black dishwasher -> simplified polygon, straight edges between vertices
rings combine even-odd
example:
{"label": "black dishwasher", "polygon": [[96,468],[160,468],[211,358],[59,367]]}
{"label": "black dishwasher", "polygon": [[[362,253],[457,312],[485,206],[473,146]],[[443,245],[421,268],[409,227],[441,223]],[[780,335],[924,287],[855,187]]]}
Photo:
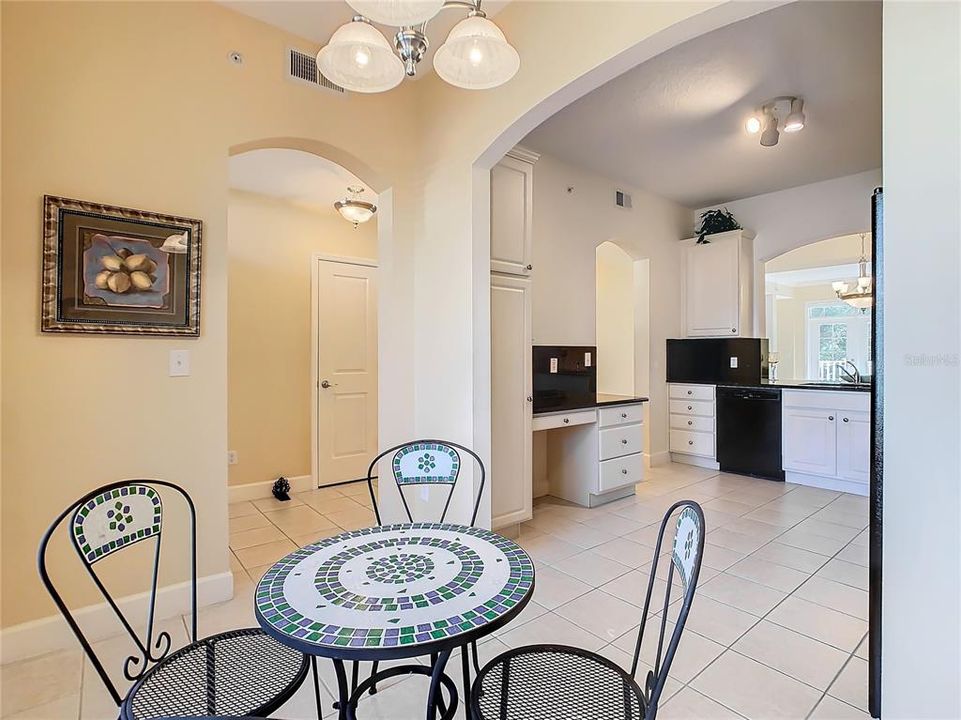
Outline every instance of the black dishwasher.
{"label": "black dishwasher", "polygon": [[782,421],[781,414],[781,390],[774,388],[751,388],[717,387],[717,458],[722,471],[744,474],[775,480],[784,481],[781,450]]}

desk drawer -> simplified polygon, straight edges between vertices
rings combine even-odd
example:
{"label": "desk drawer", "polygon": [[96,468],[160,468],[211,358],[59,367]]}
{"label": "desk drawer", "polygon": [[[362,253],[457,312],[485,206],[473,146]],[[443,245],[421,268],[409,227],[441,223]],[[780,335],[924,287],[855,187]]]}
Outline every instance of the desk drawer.
{"label": "desk drawer", "polygon": [[715,429],[715,419],[712,417],[690,415],[670,414],[670,427],[676,429],[691,431],[706,432],[714,433]]}
{"label": "desk drawer", "polygon": [[603,493],[629,484],[634,484],[642,481],[644,468],[642,455],[638,453],[618,458],[607,460],[600,463],[599,480],[599,492]]}
{"label": "desk drawer", "polygon": [[594,409],[585,411],[579,411],[537,416],[533,416],[532,427],[533,431],[538,431],[594,423],[597,419],[597,413]]}
{"label": "desk drawer", "polygon": [[631,404],[599,409],[598,413],[599,421],[599,427],[606,427],[615,425],[639,423],[643,421],[643,408],[642,404]]}
{"label": "desk drawer", "polygon": [[643,436],[642,425],[634,424],[603,429],[599,431],[599,460],[605,460],[641,452],[643,444]]}
{"label": "desk drawer", "polygon": [[715,400],[715,386],[709,385],[671,384],[669,390],[670,399]]}
{"label": "desk drawer", "polygon": [[689,400],[670,400],[670,414],[691,415],[707,417],[714,417],[715,413],[715,404],[713,400],[707,401]]}
{"label": "desk drawer", "polygon": [[672,452],[714,458],[715,454],[715,437],[713,433],[697,432],[692,432],[676,429],[670,429],[670,451]]}

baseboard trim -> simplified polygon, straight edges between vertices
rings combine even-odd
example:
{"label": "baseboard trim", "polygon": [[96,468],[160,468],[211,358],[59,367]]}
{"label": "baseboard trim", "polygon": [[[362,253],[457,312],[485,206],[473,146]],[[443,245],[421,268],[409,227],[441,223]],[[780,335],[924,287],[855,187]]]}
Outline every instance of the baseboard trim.
{"label": "baseboard trim", "polygon": [[[79,643],[63,617],[58,614],[5,628],[0,633],[0,663],[4,664],[60,650],[78,647]],[[91,642],[105,639],[117,635],[122,629],[113,612],[105,602],[81,608],[73,614]],[[156,619],[161,620],[190,612],[190,583],[184,582],[159,588],[157,592]],[[233,598],[233,574],[228,571],[199,578],[197,586],[198,607],[203,607]],[[128,618],[146,618],[150,594],[145,592],[119,598],[116,603]]]}
{"label": "baseboard trim", "polygon": [[720,466],[714,459],[680,453],[669,453],[670,458],[673,462],[691,465],[711,470],[719,470]]}
{"label": "baseboard trim", "polygon": [[837,478],[786,471],[785,476],[785,482],[800,485],[813,487],[865,496],[869,496],[869,485],[865,483],[860,483]]}
{"label": "baseboard trim", "polygon": [[671,453],[668,451],[658,451],[660,452],[648,453],[644,453],[648,461],[648,466],[652,467],[669,464],[671,461]]}
{"label": "baseboard trim", "polygon": [[[228,496],[231,503],[272,497],[272,487],[274,480],[228,486]],[[312,475],[302,475],[288,478],[291,486],[291,492],[302,492],[314,489]]]}

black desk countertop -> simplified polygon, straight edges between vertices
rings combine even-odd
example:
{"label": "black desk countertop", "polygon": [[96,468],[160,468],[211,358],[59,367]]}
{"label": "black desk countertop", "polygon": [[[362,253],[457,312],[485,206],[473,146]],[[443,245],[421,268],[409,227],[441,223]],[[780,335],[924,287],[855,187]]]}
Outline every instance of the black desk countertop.
{"label": "black desk countertop", "polygon": [[749,388],[768,389],[772,388],[826,391],[870,392],[872,385],[868,383],[857,384],[849,383],[819,383],[815,381],[785,379],[783,380],[762,380],[757,383],[742,384],[726,383],[717,383],[717,387],[734,388]]}
{"label": "black desk countertop", "polygon": [[606,407],[641,403],[650,401],[648,397],[638,396],[630,396],[602,393],[598,393],[592,402],[588,401],[580,403],[573,407],[551,408],[547,408],[535,411],[534,415],[544,415],[553,414]]}

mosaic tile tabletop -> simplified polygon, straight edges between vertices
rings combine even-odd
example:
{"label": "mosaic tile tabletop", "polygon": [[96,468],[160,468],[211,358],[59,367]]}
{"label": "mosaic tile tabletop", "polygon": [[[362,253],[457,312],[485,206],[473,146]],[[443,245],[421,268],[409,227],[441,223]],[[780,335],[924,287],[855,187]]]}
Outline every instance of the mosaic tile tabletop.
{"label": "mosaic tile tabletop", "polygon": [[327,538],[293,552],[270,568],[258,584],[254,601],[259,623],[276,638],[290,639],[295,646],[312,646],[318,654],[336,656],[335,649],[375,651],[442,641],[487,625],[516,609],[533,590],[534,572],[531,558],[513,541],[484,529],[441,523],[409,523],[362,529]]}

